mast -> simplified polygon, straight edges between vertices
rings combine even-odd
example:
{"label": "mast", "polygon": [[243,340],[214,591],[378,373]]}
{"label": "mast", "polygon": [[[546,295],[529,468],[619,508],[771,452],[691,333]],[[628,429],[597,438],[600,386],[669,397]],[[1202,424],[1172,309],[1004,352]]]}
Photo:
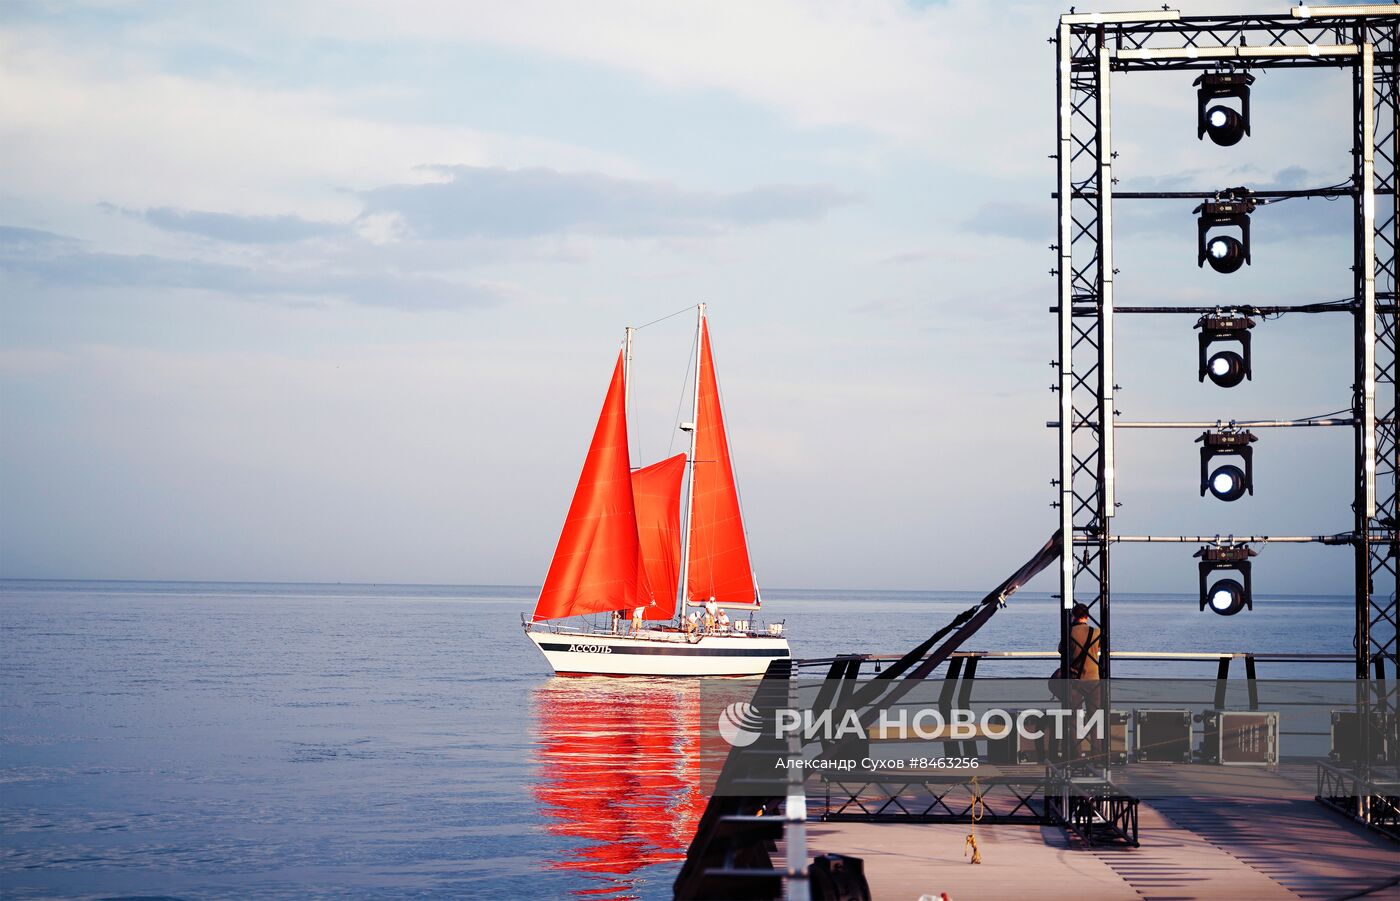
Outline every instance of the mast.
{"label": "mast", "polygon": [[[756,610],[758,597],[727,434],[707,321],[702,317],[698,360],[698,397],[695,426],[691,497],[694,509],[689,534],[690,566],[687,574],[691,604],[703,604],[707,597],[714,597],[721,606]],[[699,468],[701,454],[706,468]]]}
{"label": "mast", "polygon": [[624,415],[630,413],[630,381],[632,358],[632,347],[634,328],[626,326],[625,331],[623,365],[624,384],[623,391]]}
{"label": "mast", "polygon": [[[692,417],[689,423],[690,445],[688,456],[689,466],[689,479],[687,487],[686,515],[683,524],[681,540],[681,564],[678,582],[677,619],[683,618],[687,600],[691,534],[694,516],[695,462],[697,447],[697,432],[700,392],[700,356],[702,352],[702,332],[705,314],[705,303],[699,303],[698,308],[694,366],[694,388]],[[681,426],[685,430],[686,423]]]}
{"label": "mast", "polygon": [[[634,328],[627,326],[625,330],[623,353],[623,415],[625,423],[630,420],[630,384],[632,357],[632,345]],[[624,608],[620,611],[624,619],[628,616],[627,608]],[[614,631],[617,627],[617,621],[615,617],[610,625]],[[628,441],[630,445],[630,429]],[[628,449],[630,457],[630,446]]]}

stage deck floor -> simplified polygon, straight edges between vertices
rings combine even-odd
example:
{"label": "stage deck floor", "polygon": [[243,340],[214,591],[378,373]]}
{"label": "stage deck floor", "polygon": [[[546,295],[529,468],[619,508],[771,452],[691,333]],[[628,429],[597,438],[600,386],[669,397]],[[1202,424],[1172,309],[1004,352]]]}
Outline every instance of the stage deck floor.
{"label": "stage deck floor", "polygon": [[[984,863],[972,866],[964,854],[966,824],[815,822],[808,823],[809,854],[839,853],[862,858],[874,898],[916,899],[945,892],[954,901],[996,898],[1059,899],[1208,899],[1341,898],[1400,877],[1400,845],[1347,819],[1315,802],[1303,769],[1285,766],[1280,773],[1225,771],[1220,768],[1181,767],[1168,782],[1194,776],[1203,792],[1197,796],[1170,795],[1143,800],[1139,808],[1140,848],[1092,848],[1062,829],[1030,825],[979,825],[975,831]],[[1136,766],[1114,776],[1152,796],[1152,783],[1167,777],[1167,770]],[[1391,886],[1367,895],[1367,899],[1400,899],[1400,887]],[[1231,781],[1244,790],[1228,796]],[[1015,774],[1018,768],[1002,768],[1002,776]]]}

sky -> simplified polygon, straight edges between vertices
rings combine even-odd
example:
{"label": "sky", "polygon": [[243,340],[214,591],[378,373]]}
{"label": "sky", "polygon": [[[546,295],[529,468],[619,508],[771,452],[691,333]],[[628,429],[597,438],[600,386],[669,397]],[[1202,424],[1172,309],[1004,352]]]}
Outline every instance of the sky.
{"label": "sky", "polygon": [[[0,555],[0,577],[539,584],[548,566],[624,331],[705,302],[755,565],[764,587],[988,589],[1026,559],[1055,528],[1054,370],[1054,50],[1058,3],[941,2],[440,2],[8,3],[0,5]],[[1349,76],[1321,71],[1260,73],[1253,95],[1253,135],[1230,149],[1197,140],[1190,73],[1143,73],[1115,80],[1113,117],[1120,189],[1325,186],[1350,175]],[[1350,529],[1350,431],[1340,429],[1270,430],[1256,445],[1256,495],[1231,505],[1198,496],[1195,432],[1119,433],[1120,534],[1326,534]],[[1297,200],[1255,213],[1254,265],[1229,277],[1196,268],[1193,202],[1121,202],[1115,212],[1119,304],[1304,303],[1350,295],[1350,217],[1344,202]],[[1198,383],[1191,317],[1119,318],[1119,411],[1125,419],[1296,418],[1350,406],[1350,318],[1291,315],[1255,328],[1255,379],[1229,391]],[[688,312],[639,331],[632,428],[634,466],[680,449],[673,425],[695,322]],[[1351,560],[1346,548],[1272,546],[1254,564],[1258,593],[1349,593]],[[1116,549],[1115,584],[1124,591],[1195,591],[1193,546]],[[1239,3],[1234,10],[1284,12],[1287,3]],[[1221,3],[1180,3],[1183,13],[1220,12]]]}

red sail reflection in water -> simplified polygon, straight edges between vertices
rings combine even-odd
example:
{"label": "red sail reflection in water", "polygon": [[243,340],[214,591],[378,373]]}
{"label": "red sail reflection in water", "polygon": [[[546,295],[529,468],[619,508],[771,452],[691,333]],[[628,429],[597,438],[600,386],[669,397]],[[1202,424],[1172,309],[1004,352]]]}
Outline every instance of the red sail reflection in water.
{"label": "red sail reflection in water", "polygon": [[574,893],[587,897],[635,898],[639,870],[653,865],[681,861],[708,798],[699,784],[699,692],[696,684],[671,680],[554,677],[533,692],[534,721],[541,768],[534,792],[551,834],[579,840],[561,860],[544,861],[548,867],[595,875],[601,884]]}

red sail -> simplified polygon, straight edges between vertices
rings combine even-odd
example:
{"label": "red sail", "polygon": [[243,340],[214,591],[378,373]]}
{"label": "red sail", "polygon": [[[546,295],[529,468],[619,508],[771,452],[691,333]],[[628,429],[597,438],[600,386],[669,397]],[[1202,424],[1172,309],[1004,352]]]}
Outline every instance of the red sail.
{"label": "red sail", "polygon": [[627,608],[650,596],[639,564],[641,556],[630,469],[624,398],[623,360],[620,354],[562,533],[533,616],[536,621]]}
{"label": "red sail", "polygon": [[650,620],[668,620],[674,615],[680,565],[680,528],[679,515],[680,497],[685,465],[685,454],[680,454],[632,473],[632,485],[644,572],[656,604],[647,606],[644,618]]}
{"label": "red sail", "polygon": [[712,357],[707,325],[702,318],[698,366],[698,408],[693,475],[693,513],[687,583],[688,599],[703,602],[712,597],[721,603],[751,604],[757,599],[740,511],[738,494],[729,451]]}

